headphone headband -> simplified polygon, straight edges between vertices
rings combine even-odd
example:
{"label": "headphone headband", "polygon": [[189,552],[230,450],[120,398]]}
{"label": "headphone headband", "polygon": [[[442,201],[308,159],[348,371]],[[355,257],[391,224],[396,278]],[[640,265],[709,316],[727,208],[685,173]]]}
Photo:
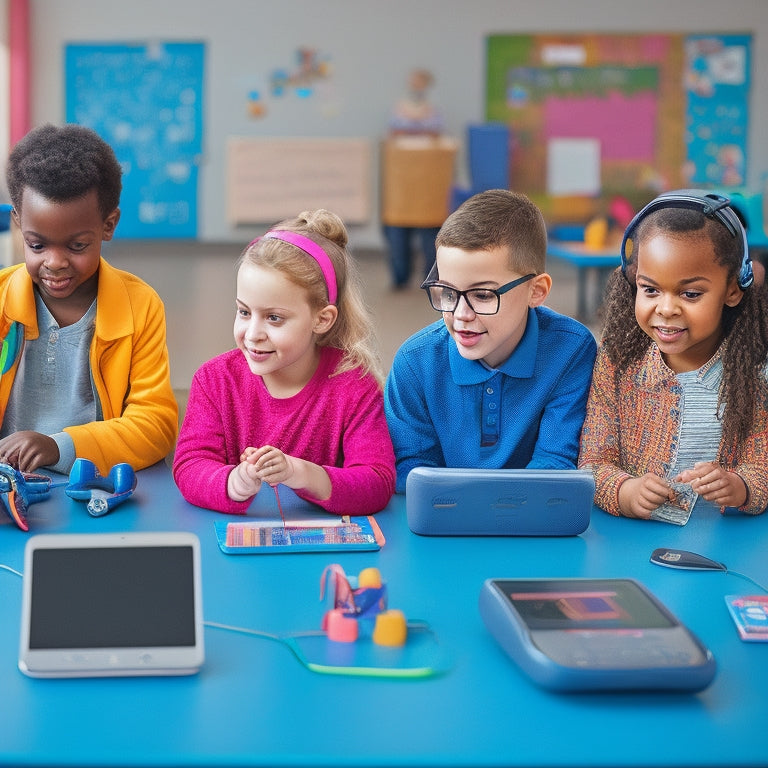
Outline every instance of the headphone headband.
{"label": "headphone headband", "polygon": [[731,236],[739,239],[742,253],[742,260],[737,280],[740,289],[744,290],[750,286],[754,279],[746,234],[740,219],[731,205],[730,198],[716,192],[699,189],[683,189],[663,193],[650,202],[632,219],[624,234],[620,252],[622,273],[627,277],[627,267],[636,254],[634,238],[635,232],[640,223],[651,213],[666,208],[683,208],[698,211],[707,217],[718,221],[727,229]]}

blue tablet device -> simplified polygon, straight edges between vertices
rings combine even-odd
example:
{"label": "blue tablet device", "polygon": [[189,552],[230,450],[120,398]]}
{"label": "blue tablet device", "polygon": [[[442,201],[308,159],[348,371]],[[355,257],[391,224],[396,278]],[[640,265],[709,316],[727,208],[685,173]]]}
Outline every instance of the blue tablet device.
{"label": "blue tablet device", "polygon": [[631,579],[487,579],[482,588],[479,601],[480,614],[486,626],[505,651],[531,679],[543,687],[559,691],[629,690],[657,690],[700,691],[710,684],[715,674],[716,666],[712,653],[640,583]]}
{"label": "blue tablet device", "polygon": [[406,483],[406,508],[409,527],[415,533],[425,535],[485,536],[569,536],[581,534],[589,525],[595,489],[593,474],[588,470],[482,469],[416,467],[409,472]]}

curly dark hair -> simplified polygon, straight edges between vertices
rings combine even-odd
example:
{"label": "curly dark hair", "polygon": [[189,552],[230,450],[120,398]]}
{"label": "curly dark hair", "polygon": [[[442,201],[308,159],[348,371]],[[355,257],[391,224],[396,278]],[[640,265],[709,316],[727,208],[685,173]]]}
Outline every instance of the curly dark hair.
{"label": "curly dark hair", "polygon": [[9,156],[6,170],[7,184],[12,204],[20,213],[24,188],[28,186],[50,200],[61,202],[82,197],[94,188],[97,193],[100,212],[104,219],[119,206],[122,183],[122,169],[111,147],[92,128],[71,124],[58,127],[48,123],[31,131],[15,145]]}
{"label": "curly dark hair", "polygon": [[[723,376],[718,399],[718,413],[722,407],[723,445],[726,450],[734,450],[748,435],[751,429],[757,403],[768,396],[764,370],[768,356],[768,304],[763,290],[755,284],[746,289],[741,301],[734,307],[724,306],[722,321],[726,347],[722,356]],[[642,358],[653,342],[637,323],[634,310],[637,287],[635,281],[636,265],[635,261],[628,263],[626,277],[619,268],[610,276],[601,313],[604,329],[601,342],[608,357],[615,366],[617,377]],[[666,208],[650,213],[638,226],[634,238],[638,254],[644,241],[653,235],[665,232],[696,238],[706,237],[713,243],[716,262],[728,268],[728,278],[735,278],[739,272],[743,257],[743,242],[738,238],[734,238],[722,224],[698,211],[679,208]]]}

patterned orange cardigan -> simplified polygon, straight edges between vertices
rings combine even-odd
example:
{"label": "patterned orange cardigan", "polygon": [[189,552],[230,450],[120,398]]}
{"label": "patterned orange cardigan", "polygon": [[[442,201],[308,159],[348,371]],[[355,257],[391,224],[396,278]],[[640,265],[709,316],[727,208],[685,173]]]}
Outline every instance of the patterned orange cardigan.
{"label": "patterned orange cardigan", "polygon": [[[601,348],[598,352],[587,407],[587,411],[581,437],[579,468],[592,468],[596,485],[595,505],[615,515],[620,515],[618,499],[619,489],[625,480],[648,473],[666,476],[674,461],[681,422],[680,403],[682,390],[673,371],[667,367],[657,347],[654,343],[643,358],[627,370],[620,378],[617,386],[614,379],[615,368]],[[729,450],[721,442],[718,460],[726,469],[738,473],[747,485],[749,498],[739,510],[749,514],[760,514],[768,505],[768,412],[766,402],[758,408],[751,435],[735,450]],[[719,359],[717,354],[708,365]]]}

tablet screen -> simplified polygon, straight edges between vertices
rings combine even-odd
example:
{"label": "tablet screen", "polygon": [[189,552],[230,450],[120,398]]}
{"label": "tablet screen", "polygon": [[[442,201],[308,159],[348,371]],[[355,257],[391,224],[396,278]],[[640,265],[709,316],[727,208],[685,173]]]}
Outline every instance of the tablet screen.
{"label": "tablet screen", "polygon": [[497,581],[498,585],[530,630],[552,629],[557,630],[580,629],[591,630],[664,628],[674,626],[674,622],[630,580],[604,580],[573,580]]}
{"label": "tablet screen", "polygon": [[195,642],[195,610],[192,547],[153,547],[62,549],[40,549],[34,553],[29,643],[30,649],[193,646]]}

